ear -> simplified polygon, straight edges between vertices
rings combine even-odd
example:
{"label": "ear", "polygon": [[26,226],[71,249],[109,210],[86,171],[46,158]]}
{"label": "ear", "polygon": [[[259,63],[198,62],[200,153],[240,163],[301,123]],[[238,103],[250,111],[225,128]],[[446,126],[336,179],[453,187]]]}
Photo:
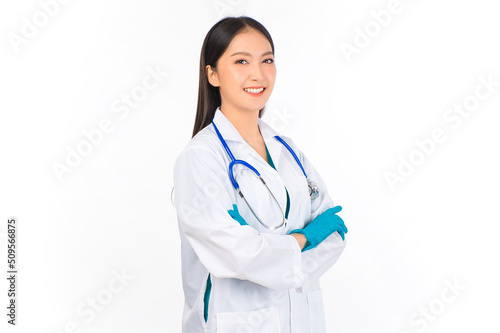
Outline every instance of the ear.
{"label": "ear", "polygon": [[209,65],[207,65],[206,68],[206,74],[209,82],[212,86],[217,87],[219,86],[218,75],[215,69],[216,68],[213,68]]}

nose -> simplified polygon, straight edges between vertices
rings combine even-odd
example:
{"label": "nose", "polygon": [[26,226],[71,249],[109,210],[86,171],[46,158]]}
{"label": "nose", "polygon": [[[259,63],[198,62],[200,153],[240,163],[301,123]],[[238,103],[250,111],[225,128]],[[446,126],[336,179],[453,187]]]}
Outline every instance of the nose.
{"label": "nose", "polygon": [[260,62],[252,65],[251,71],[250,78],[254,80],[259,80],[263,78],[263,73]]}

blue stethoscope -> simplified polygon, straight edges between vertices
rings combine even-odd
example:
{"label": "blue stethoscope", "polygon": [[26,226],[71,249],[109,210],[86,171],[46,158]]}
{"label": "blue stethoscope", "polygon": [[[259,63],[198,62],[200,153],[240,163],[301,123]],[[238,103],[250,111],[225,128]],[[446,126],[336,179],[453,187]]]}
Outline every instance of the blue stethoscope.
{"label": "blue stethoscope", "polygon": [[[251,165],[245,161],[235,159],[232,153],[217,127],[212,118],[212,123],[219,138],[227,153],[231,160],[228,169],[230,179],[233,186],[242,199],[243,198],[250,210],[257,220],[267,229],[274,230],[282,226],[285,222],[285,216],[277,200],[272,193],[258,171]],[[259,219],[249,203],[247,201],[233,175],[233,167],[237,164],[241,164],[247,167],[254,172],[254,174],[258,177],[269,192],[281,211],[282,219],[281,223],[277,226],[268,226]],[[309,179],[299,159],[293,150],[280,136],[277,135],[273,137],[283,144],[289,151],[291,153],[301,169],[307,181],[311,200],[316,199],[319,195],[319,188],[317,184]]]}

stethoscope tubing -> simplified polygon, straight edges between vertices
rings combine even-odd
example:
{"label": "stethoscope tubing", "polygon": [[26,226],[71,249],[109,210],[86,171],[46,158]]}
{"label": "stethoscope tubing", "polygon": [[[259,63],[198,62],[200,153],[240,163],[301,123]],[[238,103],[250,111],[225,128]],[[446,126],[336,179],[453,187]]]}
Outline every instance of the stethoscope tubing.
{"label": "stethoscope tubing", "polygon": [[303,172],[303,173],[307,180],[308,177],[299,159],[293,150],[282,138],[277,135],[273,137],[275,138],[283,144],[290,152],[295,159],[297,163],[300,167]]}
{"label": "stethoscope tubing", "polygon": [[[242,164],[246,166],[256,173],[256,175],[260,177],[260,172],[251,165],[245,161],[235,159],[231,151],[212,119],[212,123],[217,134],[223,146],[231,160],[229,166],[229,170],[231,181],[236,190],[240,187],[236,182],[233,175],[232,168],[235,164]],[[298,157],[293,150],[280,136],[277,135],[273,137],[283,144],[292,155],[301,169],[306,179],[308,179],[307,175]]]}
{"label": "stethoscope tubing", "polygon": [[[255,168],[247,162],[242,160],[236,159],[234,157],[226,142],[215,124],[212,118],[212,123],[215,130],[219,139],[231,160],[228,167],[229,177],[232,184],[235,189],[239,195],[245,202],[254,216],[262,225],[268,229],[273,230],[280,228],[284,223],[286,226],[286,220],[285,215],[278,202],[278,201],[261,176],[257,169]],[[251,206],[247,201],[245,197],[239,188],[239,186],[234,177],[233,172],[233,167],[237,164],[241,164],[247,167],[253,171],[258,177],[271,195],[273,199],[280,209],[282,217],[282,221],[280,225],[276,226],[269,226],[264,223],[257,215],[253,210]],[[277,135],[273,137],[284,145],[292,155],[297,163],[301,169],[305,177],[308,182],[309,190],[310,188],[310,195],[312,190],[311,184],[303,167],[299,159],[291,147],[280,137]],[[318,187],[314,182],[314,186]]]}

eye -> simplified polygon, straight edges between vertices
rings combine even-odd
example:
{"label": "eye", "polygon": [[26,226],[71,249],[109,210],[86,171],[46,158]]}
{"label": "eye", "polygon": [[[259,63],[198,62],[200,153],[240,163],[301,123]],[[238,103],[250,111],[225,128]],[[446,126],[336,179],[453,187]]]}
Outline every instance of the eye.
{"label": "eye", "polygon": [[247,62],[245,61],[247,60],[241,59],[239,60],[238,60],[234,63],[241,63],[243,61]]}
{"label": "eye", "polygon": [[[273,63],[275,61],[271,58],[267,59],[264,61],[269,64]],[[270,62],[267,62],[268,61]]]}

